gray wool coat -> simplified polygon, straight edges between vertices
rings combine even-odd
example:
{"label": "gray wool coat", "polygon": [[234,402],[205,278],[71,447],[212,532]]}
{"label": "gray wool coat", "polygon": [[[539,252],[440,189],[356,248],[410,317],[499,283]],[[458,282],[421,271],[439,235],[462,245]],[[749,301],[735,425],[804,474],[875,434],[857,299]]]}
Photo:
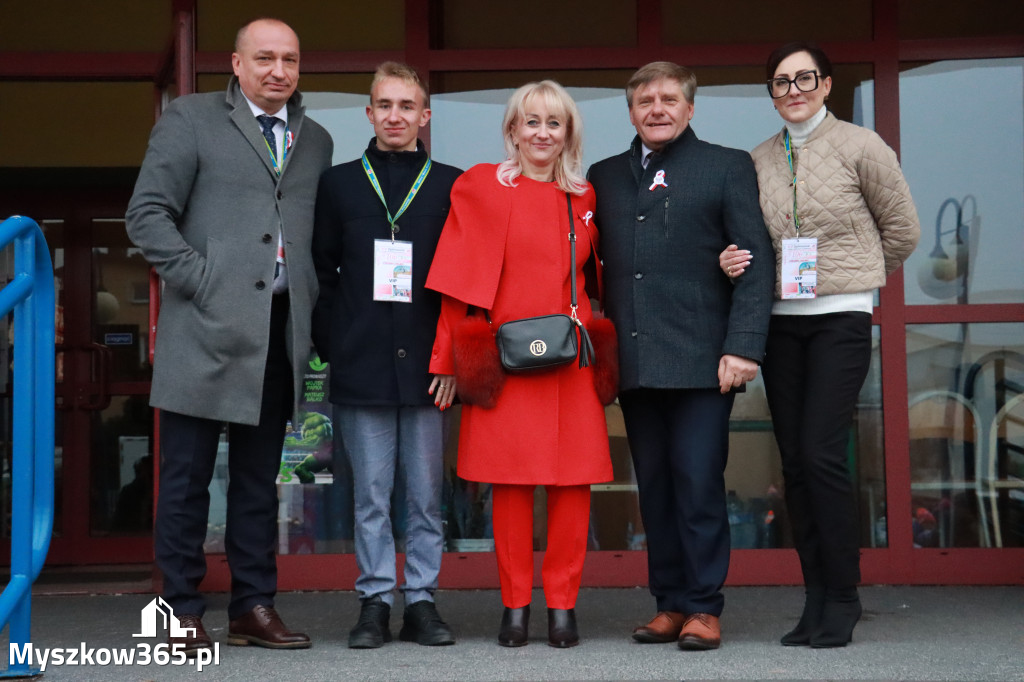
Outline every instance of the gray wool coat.
{"label": "gray wool coat", "polygon": [[237,79],[232,76],[226,92],[183,96],[171,102],[153,129],[146,155],[126,215],[127,234],[157,271],[164,284],[158,323],[150,405],[173,412],[216,420],[253,425],[259,422],[278,238],[283,233],[288,274],[290,302],[287,342],[297,397],[310,347],[310,319],[318,288],[310,252],[316,190],[320,174],[330,166],[334,144],[325,129],[305,116],[298,91],[288,102],[288,129],[294,137],[280,178],[276,175],[258,124],[240,90]]}

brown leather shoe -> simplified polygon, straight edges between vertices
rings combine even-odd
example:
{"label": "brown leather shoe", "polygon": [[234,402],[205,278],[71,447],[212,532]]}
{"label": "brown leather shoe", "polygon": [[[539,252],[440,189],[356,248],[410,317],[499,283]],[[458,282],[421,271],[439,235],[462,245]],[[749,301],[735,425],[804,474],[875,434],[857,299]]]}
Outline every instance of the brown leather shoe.
{"label": "brown leather shoe", "polygon": [[195,615],[176,616],[181,628],[194,630],[193,634],[177,637],[168,636],[168,643],[172,648],[176,646],[182,647],[177,651],[182,651],[188,658],[195,657],[199,649],[212,649],[212,641],[205,630],[200,617]]}
{"label": "brown leather shoe", "polygon": [[687,617],[678,640],[679,649],[690,650],[703,650],[716,649],[720,646],[721,640],[720,622],[718,617],[704,613],[695,613]]}
{"label": "brown leather shoe", "polygon": [[632,638],[638,642],[645,643],[666,643],[678,640],[685,618],[683,613],[667,611],[661,611],[645,625],[636,627],[633,631]]}
{"label": "brown leather shoe", "polygon": [[257,604],[251,611],[237,619],[230,621],[227,643],[231,645],[244,646],[250,644],[275,649],[299,649],[311,647],[310,639],[306,634],[289,631],[274,608]]}

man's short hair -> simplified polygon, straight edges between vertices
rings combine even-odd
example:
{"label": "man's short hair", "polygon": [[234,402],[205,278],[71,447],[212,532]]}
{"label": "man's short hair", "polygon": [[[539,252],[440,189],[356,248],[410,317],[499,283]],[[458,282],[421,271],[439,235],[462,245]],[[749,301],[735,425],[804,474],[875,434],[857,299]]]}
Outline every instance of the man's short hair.
{"label": "man's short hair", "polygon": [[[236,34],[234,45],[234,52],[239,53],[239,46],[243,39],[247,31],[252,24],[263,21],[277,23],[286,26],[294,33],[296,32],[285,22],[275,17],[265,16],[261,16],[253,19],[247,22],[239,28]],[[298,37],[296,33],[296,38],[298,41]]]}
{"label": "man's short hair", "polygon": [[388,78],[397,78],[409,84],[413,84],[419,87],[424,99],[424,107],[429,107],[429,95],[426,87],[419,77],[417,72],[410,66],[403,63],[392,61],[387,61],[380,64],[375,71],[370,90],[371,104],[374,90],[382,81]]}
{"label": "man's short hair", "polygon": [[675,80],[681,85],[685,99],[692,105],[697,87],[697,77],[692,70],[674,63],[665,61],[658,61],[647,64],[636,71],[629,80],[626,87],[627,104],[631,108],[633,104],[633,96],[636,90],[654,81],[666,78]]}

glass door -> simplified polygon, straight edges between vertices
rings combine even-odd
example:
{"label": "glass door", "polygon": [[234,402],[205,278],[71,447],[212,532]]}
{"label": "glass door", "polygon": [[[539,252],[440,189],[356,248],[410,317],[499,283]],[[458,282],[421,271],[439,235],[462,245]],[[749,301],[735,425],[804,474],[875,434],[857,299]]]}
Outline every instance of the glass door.
{"label": "glass door", "polygon": [[[56,337],[55,512],[54,535],[48,560],[49,564],[131,563],[152,561],[151,536],[153,502],[153,417],[148,405],[150,370],[148,355],[148,265],[126,237],[123,218],[124,199],[98,200],[93,194],[61,204],[50,200],[34,214],[26,206],[18,209],[41,224],[53,260],[56,292]],[[9,499],[11,387],[9,380],[4,387],[4,417],[3,440],[5,494]],[[4,338],[8,340],[11,316],[7,317]]]}

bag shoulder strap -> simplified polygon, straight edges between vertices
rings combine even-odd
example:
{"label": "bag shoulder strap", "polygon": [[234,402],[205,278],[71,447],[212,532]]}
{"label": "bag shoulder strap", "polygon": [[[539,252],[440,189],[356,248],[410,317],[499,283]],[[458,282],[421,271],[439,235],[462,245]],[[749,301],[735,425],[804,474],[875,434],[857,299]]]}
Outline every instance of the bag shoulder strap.
{"label": "bag shoulder strap", "polygon": [[577,319],[576,311],[578,303],[577,298],[576,273],[575,261],[576,255],[576,235],[574,227],[574,220],[570,193],[566,192],[570,225],[569,226],[569,236],[571,257],[569,266],[570,270],[571,286],[571,318]]}

